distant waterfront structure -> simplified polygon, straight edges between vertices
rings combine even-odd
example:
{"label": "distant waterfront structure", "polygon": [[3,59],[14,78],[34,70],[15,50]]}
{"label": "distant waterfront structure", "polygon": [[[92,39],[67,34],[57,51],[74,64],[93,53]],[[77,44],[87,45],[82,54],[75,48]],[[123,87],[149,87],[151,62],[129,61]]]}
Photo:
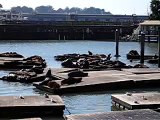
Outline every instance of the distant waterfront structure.
{"label": "distant waterfront structure", "polygon": [[148,41],[150,41],[151,38],[155,38],[158,39],[157,36],[158,38],[158,33],[160,25],[160,21],[158,20],[146,20],[146,21],[139,23],[139,25],[134,31],[132,37],[133,35],[133,39],[139,39],[139,36],[140,32],[146,33],[144,34],[148,37]]}
{"label": "distant waterfront structure", "polygon": [[0,13],[0,21],[1,25],[0,30],[0,40],[17,39],[21,40],[22,39],[47,39],[62,40],[60,39],[67,40],[75,40],[80,39],[85,40],[90,39],[99,40],[114,39],[114,34],[116,29],[120,30],[120,35],[121,37],[132,34],[134,29],[138,26],[139,23],[149,19],[149,16],[141,15],[120,15],[92,14],[79,14],[71,13],[73,14],[63,13],[34,13],[30,14],[26,13],[12,13],[11,11],[7,11],[1,10]]}
{"label": "distant waterfront structure", "polygon": [[58,21],[86,21],[103,22],[128,22],[132,23],[137,24],[144,21],[149,19],[149,16],[145,15],[138,15],[134,14],[130,15],[119,15],[101,14],[77,14],[71,13],[73,14],[63,13],[34,13],[30,14],[26,13],[22,13],[14,14],[9,11],[0,11],[0,20],[19,20],[36,21],[51,21],[49,22]]}
{"label": "distant waterfront structure", "polygon": [[144,15],[134,15],[136,14],[132,15],[113,15],[97,14],[62,14],[55,13],[53,14],[27,14],[22,16],[26,16],[24,17],[28,18],[28,20],[33,21],[89,21],[106,22],[132,22],[139,23],[145,20],[148,20],[149,18],[148,16]]}
{"label": "distant waterfront structure", "polygon": [[15,14],[12,13],[8,10],[1,10],[0,13],[0,18],[1,22],[3,20],[24,20],[23,15],[21,13]]}

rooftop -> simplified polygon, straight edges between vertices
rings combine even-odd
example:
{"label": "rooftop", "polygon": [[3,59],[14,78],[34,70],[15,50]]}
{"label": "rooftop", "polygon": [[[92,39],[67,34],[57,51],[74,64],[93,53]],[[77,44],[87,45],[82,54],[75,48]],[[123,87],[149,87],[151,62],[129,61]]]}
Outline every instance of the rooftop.
{"label": "rooftop", "polygon": [[140,24],[140,25],[145,26],[160,26],[160,20],[147,20],[141,23]]}

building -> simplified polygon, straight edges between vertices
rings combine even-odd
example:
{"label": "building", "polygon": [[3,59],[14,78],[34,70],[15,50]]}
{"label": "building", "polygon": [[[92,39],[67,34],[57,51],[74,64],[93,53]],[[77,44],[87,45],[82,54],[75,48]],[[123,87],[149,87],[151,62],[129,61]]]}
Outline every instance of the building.
{"label": "building", "polygon": [[32,14],[31,16],[31,14],[27,16],[28,15],[23,15],[26,17],[28,17],[28,20],[33,21],[89,21],[106,22],[126,22],[139,23],[145,20],[148,20],[149,18],[148,16],[142,15],[134,15],[136,14],[130,15],[114,15],[98,14],[59,14],[61,13],[57,14],[53,13],[55,14]]}
{"label": "building", "polygon": [[133,35],[132,35],[134,39],[139,39],[138,35],[142,32],[148,37],[149,40],[151,36],[152,37],[157,37],[158,36],[158,32],[160,29],[160,21],[158,20],[147,20],[145,21],[140,23],[138,27],[134,30]]}
{"label": "building", "polygon": [[123,23],[125,22],[137,24],[144,21],[149,19],[149,17],[145,15],[134,15],[136,14],[130,15],[119,15],[101,14],[77,14],[59,13],[32,13],[34,14],[22,13],[14,14],[9,11],[2,11],[1,9],[0,14],[0,20],[19,20],[36,21],[47,21],[51,22],[56,21],[87,21],[102,22],[106,22]]}

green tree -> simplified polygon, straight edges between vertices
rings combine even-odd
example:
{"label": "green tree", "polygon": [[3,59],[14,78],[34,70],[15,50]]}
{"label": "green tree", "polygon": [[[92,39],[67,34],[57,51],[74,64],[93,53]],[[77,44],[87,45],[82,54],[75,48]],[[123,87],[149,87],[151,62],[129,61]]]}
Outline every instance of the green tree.
{"label": "green tree", "polygon": [[152,0],[150,6],[151,10],[150,19],[155,20],[160,20],[160,0]]}
{"label": "green tree", "polygon": [[35,8],[35,12],[40,13],[52,13],[54,9],[52,6],[48,5],[49,6],[39,6]]}

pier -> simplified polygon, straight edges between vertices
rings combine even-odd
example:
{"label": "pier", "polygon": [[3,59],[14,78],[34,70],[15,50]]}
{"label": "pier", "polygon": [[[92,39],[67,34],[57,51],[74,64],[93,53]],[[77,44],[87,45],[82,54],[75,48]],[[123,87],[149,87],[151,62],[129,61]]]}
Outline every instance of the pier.
{"label": "pier", "polygon": [[1,24],[0,27],[0,40],[15,40],[13,39],[20,40],[114,40],[114,31],[117,29],[121,30],[121,36],[125,36],[127,34],[132,34],[133,29],[137,27],[136,25],[127,25],[113,24],[105,23],[101,22],[98,24],[94,22],[85,22],[87,23],[77,22],[72,21],[70,22],[56,22],[52,23],[48,22],[40,23],[42,22],[36,23],[12,23]]}

